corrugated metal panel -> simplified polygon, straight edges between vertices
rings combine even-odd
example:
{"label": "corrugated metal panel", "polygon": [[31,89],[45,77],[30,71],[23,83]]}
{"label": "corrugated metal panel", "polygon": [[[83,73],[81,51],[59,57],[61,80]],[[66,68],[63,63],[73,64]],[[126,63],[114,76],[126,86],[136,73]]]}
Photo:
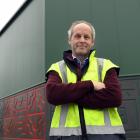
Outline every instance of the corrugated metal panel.
{"label": "corrugated metal panel", "polygon": [[102,57],[111,58],[113,61],[121,66],[121,75],[126,75],[130,74],[134,75],[136,74],[140,74],[140,66],[137,64],[139,56],[140,48],[139,36],[140,32],[140,15],[139,17],[140,9],[140,1],[136,0],[108,0],[104,1],[100,0],[74,0],[68,1],[62,0],[58,1],[52,0],[46,0],[46,47],[47,45],[46,52],[46,70],[51,63],[61,58],[62,56],[62,51],[68,49],[69,47],[67,43],[67,31],[72,21],[79,19],[84,19],[91,22],[95,25],[96,33],[96,43],[95,47],[97,50],[97,55]]}
{"label": "corrugated metal panel", "polygon": [[0,97],[3,97],[16,92],[20,90],[25,89],[32,86],[40,83],[44,81],[45,77],[44,78],[45,72],[45,52],[44,54],[45,46],[45,36],[44,38],[45,30],[45,21],[44,16],[45,8],[44,3],[45,5],[45,0],[38,1],[35,0],[30,3],[27,7],[5,32],[0,37],[0,67],[1,65],[0,72]]}

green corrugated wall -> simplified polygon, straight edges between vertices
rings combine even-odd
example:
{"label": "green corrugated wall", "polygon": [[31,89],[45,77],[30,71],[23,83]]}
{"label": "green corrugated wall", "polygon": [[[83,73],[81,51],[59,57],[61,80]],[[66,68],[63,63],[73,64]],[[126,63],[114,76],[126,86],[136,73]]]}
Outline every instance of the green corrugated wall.
{"label": "green corrugated wall", "polygon": [[67,31],[71,23],[75,20],[83,19],[88,21],[95,25],[96,33],[96,42],[95,47],[97,51],[97,56],[102,57],[109,58],[113,60],[117,64],[121,67],[120,75],[135,75],[140,74],[140,65],[138,64],[140,49],[140,43],[139,39],[140,35],[140,15],[139,17],[140,9],[140,0],[68,0],[58,0],[60,1],[52,0],[46,0],[46,70],[50,65],[50,64],[62,58],[62,51],[68,49],[69,47],[67,43]]}

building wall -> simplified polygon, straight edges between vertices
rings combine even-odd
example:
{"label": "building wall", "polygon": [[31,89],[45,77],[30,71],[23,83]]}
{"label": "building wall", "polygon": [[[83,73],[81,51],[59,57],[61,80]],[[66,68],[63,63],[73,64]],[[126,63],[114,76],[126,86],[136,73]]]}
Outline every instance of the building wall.
{"label": "building wall", "polygon": [[8,29],[0,37],[0,98],[4,97],[30,87],[34,85],[36,85],[44,81],[45,69],[45,36],[45,0],[33,0],[16,19]]}
{"label": "building wall", "polygon": [[[0,98],[2,98],[0,101],[0,129],[3,129],[5,125],[9,128],[12,124],[5,119],[10,119],[3,116],[7,110],[7,115],[14,112],[9,112],[10,105],[16,104],[14,110],[18,110],[14,118],[22,119],[23,125],[27,115],[30,117],[28,110],[25,110],[27,114],[23,117],[24,110],[22,110],[22,106],[26,108],[25,103],[28,106],[38,107],[36,112],[30,107],[30,113],[35,113],[38,115],[42,107],[38,106],[38,101],[43,107],[43,113],[46,111],[44,115],[47,122],[44,129],[48,131],[41,136],[48,139],[49,127],[52,114],[52,111],[49,107],[45,108],[46,106],[45,101],[40,99],[45,99],[45,85],[41,91],[42,92],[33,89],[26,92],[22,91],[23,90],[41,83],[45,81],[45,72],[52,63],[62,58],[62,51],[69,49],[67,42],[67,31],[73,20],[82,19],[86,20],[94,24],[96,31],[96,42],[95,47],[97,51],[97,56],[111,59],[121,67],[120,75],[121,75],[120,79],[123,93],[123,103],[120,108],[127,133],[128,138],[132,140],[139,140],[140,124],[139,115],[140,101],[140,97],[139,93],[140,89],[140,80],[139,76],[132,76],[140,74],[140,67],[137,62],[139,57],[139,48],[140,44],[139,41],[140,27],[139,29],[140,19],[139,15],[140,9],[140,2],[137,0],[122,0],[124,1],[108,0],[104,1],[100,0],[72,0],[68,1],[64,0],[33,0],[14,22],[0,38]],[[9,97],[5,97],[15,93],[18,93]],[[1,130],[0,137],[4,136]],[[32,117],[33,122],[37,120]],[[9,134],[10,139],[13,136]],[[28,101],[31,97],[32,101]],[[21,113],[17,113],[20,109]],[[132,113],[136,114],[133,117]],[[5,111],[5,107],[8,109]],[[130,124],[130,118],[132,119]],[[14,124],[11,128],[14,128]]]}
{"label": "building wall", "polygon": [[140,74],[140,65],[138,65],[138,61],[140,49],[139,35],[140,33],[140,15],[139,17],[140,9],[140,1],[136,0],[106,0],[107,1],[99,0],[73,0],[69,1],[63,0],[55,1],[57,0],[46,0],[46,47],[47,45],[46,52],[46,70],[50,65],[51,63],[57,61],[58,59],[62,59],[62,51],[69,49],[67,42],[67,31],[71,23],[75,20],[83,19],[88,21],[95,25],[96,33],[96,38],[95,47],[97,51],[97,56],[102,57],[109,58],[113,60],[117,64],[121,67],[120,75],[133,75]]}

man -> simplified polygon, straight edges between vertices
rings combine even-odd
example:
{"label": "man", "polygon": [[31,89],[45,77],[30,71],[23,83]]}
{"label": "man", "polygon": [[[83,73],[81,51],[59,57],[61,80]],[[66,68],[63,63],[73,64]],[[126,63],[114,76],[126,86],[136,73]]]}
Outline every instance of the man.
{"label": "man", "polygon": [[[124,129],[119,115],[116,107],[120,106],[121,102],[121,92],[119,83],[117,77],[119,70],[119,68],[109,60],[105,59],[102,60],[102,64],[98,63],[98,58],[95,57],[95,50],[91,50],[95,42],[95,29],[89,22],[81,20],[83,21],[75,21],[72,25],[68,31],[68,42],[71,48],[72,49],[64,52],[63,61],[52,64],[46,75],[47,77],[46,92],[47,90],[47,99],[49,103],[55,105],[55,109],[52,120],[50,132],[50,138],[55,139],[60,139],[65,140],[72,139],[70,140],[76,139],[74,140],[82,139],[85,135],[85,139],[92,140],[124,140]],[[101,69],[101,74],[99,75]],[[101,65],[99,69],[99,65]]]}

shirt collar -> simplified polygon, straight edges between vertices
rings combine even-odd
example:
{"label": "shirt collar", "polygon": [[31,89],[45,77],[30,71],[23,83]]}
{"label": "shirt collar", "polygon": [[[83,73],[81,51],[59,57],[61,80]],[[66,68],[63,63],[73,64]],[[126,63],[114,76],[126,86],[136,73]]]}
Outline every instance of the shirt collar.
{"label": "shirt collar", "polygon": [[[72,58],[75,59],[77,59],[79,62],[80,60],[76,58],[77,57],[72,54]],[[88,57],[83,60],[85,61],[89,59],[89,58]]]}
{"label": "shirt collar", "polygon": [[87,63],[89,58],[88,57],[83,60],[85,61],[81,62],[79,59],[75,58],[77,57],[72,54],[72,56],[73,60],[77,60],[76,61],[80,66],[80,68],[83,68],[86,64]]}

